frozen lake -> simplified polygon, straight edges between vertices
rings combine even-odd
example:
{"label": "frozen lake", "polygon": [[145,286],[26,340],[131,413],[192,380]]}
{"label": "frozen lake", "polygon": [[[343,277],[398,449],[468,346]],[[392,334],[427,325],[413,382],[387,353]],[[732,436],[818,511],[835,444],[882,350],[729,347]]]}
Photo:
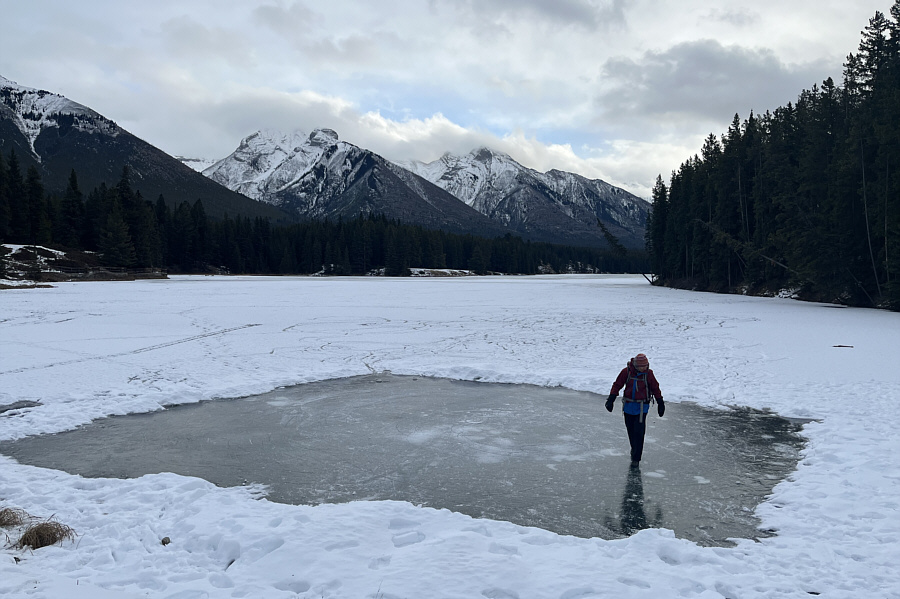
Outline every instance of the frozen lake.
{"label": "frozen lake", "polygon": [[[0,563],[0,597],[252,597],[281,598],[533,597],[896,597],[900,582],[895,556],[900,554],[900,479],[895,414],[900,396],[900,314],[768,298],[704,294],[653,287],[641,276],[543,276],[412,279],[288,277],[185,277],[129,283],[103,282],[0,292],[0,406],[19,405],[0,414],[0,441],[72,438],[70,456],[113,478],[85,478],[51,467],[35,467],[0,454],[0,502],[42,518],[53,517],[78,531],[78,541],[31,552],[6,548]],[[647,354],[669,405],[665,419],[653,417],[640,478],[630,476],[622,415],[606,413],[599,401],[628,359],[639,352]],[[805,419],[799,463],[791,440],[777,441],[787,424],[766,414]],[[222,484],[168,472],[128,478],[137,454],[145,471],[196,473]],[[258,486],[240,486],[244,480],[270,482],[273,501],[258,501]],[[724,537],[755,537],[758,525],[775,534],[715,547]],[[353,501],[368,497],[405,497],[414,501]],[[377,384],[369,375],[388,371],[397,375]],[[102,435],[121,425],[123,443]],[[426,391],[403,398],[406,388]]]}
{"label": "frozen lake", "polygon": [[639,470],[630,468],[628,446],[620,409],[608,414],[603,407],[604,396],[556,387],[471,382],[383,373],[294,386],[251,397],[177,406],[158,412],[106,418],[73,431],[0,443],[0,452],[21,462],[93,477],[131,478],[164,471],[201,477],[224,487],[258,482],[268,486],[270,500],[294,504],[342,503],[357,500],[400,500],[582,537],[620,538],[646,528],[665,528],[702,545],[729,545],[727,538],[757,538],[765,535],[752,513],[773,487],[795,469],[801,446],[800,423],[755,410],[710,410],[688,403],[669,403],[664,420],[651,413],[644,462]]}

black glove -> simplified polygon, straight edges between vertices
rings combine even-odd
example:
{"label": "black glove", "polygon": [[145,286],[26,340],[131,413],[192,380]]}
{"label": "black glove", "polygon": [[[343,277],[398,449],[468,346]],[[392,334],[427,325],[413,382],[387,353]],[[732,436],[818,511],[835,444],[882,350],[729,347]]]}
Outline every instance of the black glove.
{"label": "black glove", "polygon": [[608,412],[612,412],[613,410],[614,402],[617,396],[613,394],[611,394],[605,403],[605,407]]}
{"label": "black glove", "polygon": [[662,398],[658,398],[660,399],[657,399],[658,413],[659,417],[663,417],[665,412],[665,404]]}

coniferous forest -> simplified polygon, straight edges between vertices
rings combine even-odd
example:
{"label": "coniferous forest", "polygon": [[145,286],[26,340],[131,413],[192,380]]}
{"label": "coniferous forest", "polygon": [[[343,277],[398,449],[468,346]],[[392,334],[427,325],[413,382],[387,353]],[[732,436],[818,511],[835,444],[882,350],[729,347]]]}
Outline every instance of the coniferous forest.
{"label": "coniferous forest", "polygon": [[900,2],[896,1],[888,17],[877,11],[863,32],[858,53],[847,56],[841,87],[831,79],[800,94],[796,102],[761,115],[736,116],[724,136],[708,135],[701,151],[672,173],[668,186],[659,176],[653,189],[652,212],[645,236],[652,269],[660,284],[713,291],[763,293],[791,287],[803,298],[862,306],[876,306],[900,309]]}
{"label": "coniferous forest", "polygon": [[551,272],[642,272],[646,267],[646,256],[639,252],[627,252],[620,246],[605,250],[528,242],[509,234],[498,238],[485,238],[422,228],[370,214],[339,221],[311,221],[279,226],[266,219],[226,215],[222,220],[208,217],[200,200],[170,206],[162,196],[151,202],[132,187],[127,166],[115,186],[102,185],[86,194],[79,188],[77,173],[73,170],[63,194],[46,193],[37,168],[29,167],[24,175],[14,151],[7,157],[0,154],[0,242],[37,245],[93,252],[105,266],[139,269],[155,268],[174,273],[295,274],[359,275],[381,270],[388,276],[408,276],[412,267],[520,274]]}

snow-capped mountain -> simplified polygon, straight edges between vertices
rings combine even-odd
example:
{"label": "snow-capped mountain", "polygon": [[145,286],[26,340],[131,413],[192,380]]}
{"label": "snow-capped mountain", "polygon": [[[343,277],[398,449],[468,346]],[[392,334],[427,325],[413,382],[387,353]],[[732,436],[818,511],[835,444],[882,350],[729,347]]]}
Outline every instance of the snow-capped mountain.
{"label": "snow-capped mountain", "polygon": [[6,158],[14,150],[23,172],[31,166],[37,168],[45,188],[53,192],[61,192],[66,188],[72,169],[76,172],[80,188],[86,193],[104,183],[111,187],[120,180],[125,166],[129,166],[132,184],[147,200],[154,201],[161,196],[172,206],[202,199],[207,213],[215,217],[225,214],[265,217],[288,222],[289,217],[273,207],[255,202],[213,182],[157,148],[134,136],[110,119],[83,105],[55,93],[23,86],[0,76],[0,149]]}
{"label": "snow-capped mountain", "polygon": [[628,247],[642,247],[649,203],[626,191],[599,180],[592,180],[576,174],[555,170],[542,173],[523,166],[506,154],[482,147],[462,156],[447,154],[429,164],[416,161],[398,162],[399,166],[417,174],[451,193],[483,214],[525,236],[562,241],[570,243],[592,238],[602,240],[602,232],[597,226],[597,218]]}
{"label": "snow-capped mountain", "polygon": [[469,232],[510,232],[533,240],[604,247],[607,243],[597,223],[598,218],[627,247],[642,247],[649,203],[605,182],[558,171],[542,173],[526,168],[507,155],[483,147],[465,156],[446,155],[429,164],[414,161],[393,163],[373,153],[341,140],[332,129],[318,129],[310,133],[261,130],[245,138],[231,155],[204,170],[203,174],[237,192],[306,217],[320,218],[374,211],[419,224],[447,226]]}
{"label": "snow-capped mountain", "polygon": [[204,170],[203,174],[228,188],[255,199],[269,203],[305,218],[351,217],[361,213],[378,213],[407,222],[459,231],[484,234],[500,234],[503,229],[444,190],[369,151],[340,140],[336,132],[329,129],[316,129],[309,134],[299,131],[288,133],[269,130],[261,130],[243,139],[233,153]]}
{"label": "snow-capped mountain", "polygon": [[0,110],[5,118],[9,119],[19,130],[27,141],[27,146],[35,159],[40,162],[41,158],[35,147],[35,142],[42,132],[49,128],[68,129],[73,128],[79,131],[89,133],[100,133],[115,137],[122,131],[115,123],[96,112],[61,95],[20,85],[15,82],[0,76]]}
{"label": "snow-capped mountain", "polygon": [[284,203],[284,197],[278,195],[305,176],[323,157],[327,148],[334,145],[331,155],[337,155],[337,161],[341,162],[355,147],[339,141],[336,133],[325,128],[309,134],[299,131],[287,133],[271,130],[260,130],[243,139],[236,150],[229,156],[204,169],[203,174],[231,189],[254,199],[276,204]]}

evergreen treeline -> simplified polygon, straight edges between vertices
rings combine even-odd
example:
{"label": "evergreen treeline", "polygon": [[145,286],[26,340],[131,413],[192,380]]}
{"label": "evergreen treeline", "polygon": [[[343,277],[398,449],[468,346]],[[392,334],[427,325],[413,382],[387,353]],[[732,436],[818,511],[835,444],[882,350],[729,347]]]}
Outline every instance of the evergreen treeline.
{"label": "evergreen treeline", "polygon": [[830,79],[801,93],[797,101],[760,116],[752,114],[742,123],[738,115],[721,139],[710,134],[699,153],[673,172],[668,187],[658,176],[653,192],[653,205],[646,238],[653,272],[663,284],[717,291],[770,291],[786,287],[799,287],[802,297],[858,305],[900,308],[900,0],[896,0],[889,17],[877,11],[864,30],[858,53],[847,56],[842,88]]}
{"label": "evergreen treeline", "polygon": [[62,198],[46,194],[37,169],[30,166],[24,177],[14,151],[5,159],[0,153],[0,241],[14,243],[44,245],[96,252],[106,266],[137,268],[163,268],[176,273],[228,272],[238,274],[305,274],[360,275],[382,267],[388,276],[408,276],[410,267],[467,269],[482,273],[490,271],[514,274],[532,274],[542,272],[638,272],[646,269],[645,255],[528,242],[510,235],[493,239],[430,230],[373,215],[335,221],[313,221],[286,226],[274,225],[264,218],[226,217],[220,220],[208,218],[201,201],[170,207],[162,196],[152,203],[131,187],[127,166],[115,187],[102,185],[84,196],[74,169]]}

